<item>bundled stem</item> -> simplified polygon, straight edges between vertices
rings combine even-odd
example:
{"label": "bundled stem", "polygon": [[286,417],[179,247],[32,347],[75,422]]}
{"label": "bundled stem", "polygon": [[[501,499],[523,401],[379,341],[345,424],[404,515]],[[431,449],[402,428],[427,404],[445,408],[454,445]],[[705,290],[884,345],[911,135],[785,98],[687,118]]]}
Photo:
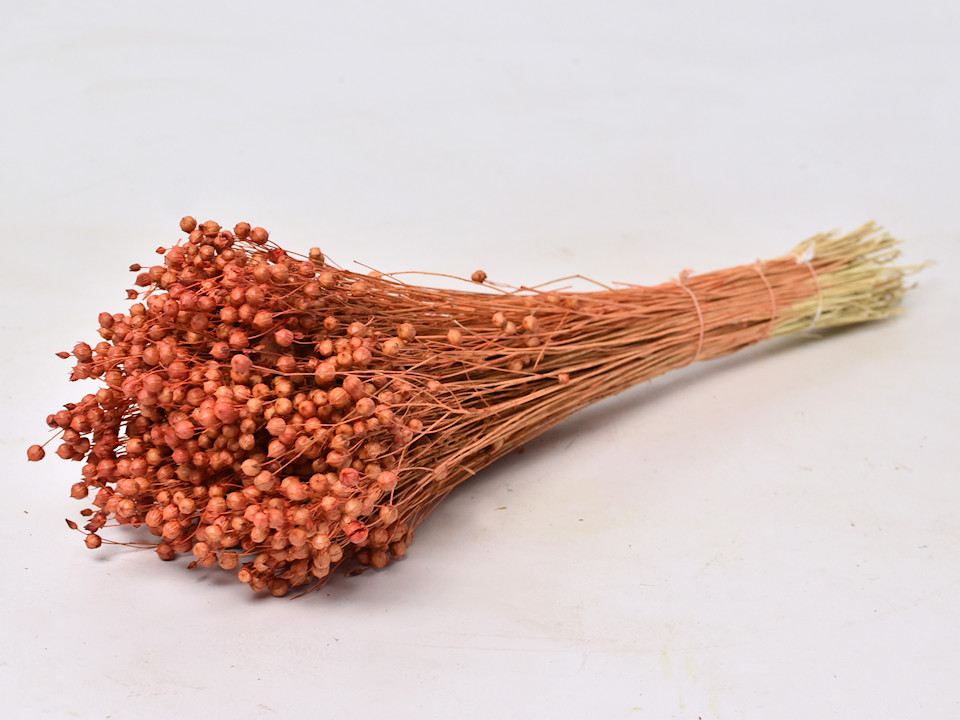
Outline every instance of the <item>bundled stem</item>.
{"label": "bundled stem", "polygon": [[[846,235],[819,235],[782,258],[678,279],[655,287],[636,287],[587,293],[513,293],[498,299],[496,310],[514,318],[532,312],[538,321],[535,350],[517,350],[519,357],[536,355],[534,363],[518,371],[503,367],[503,342],[512,336],[491,330],[487,295],[479,303],[474,293],[452,294],[410,289],[416,298],[439,308],[439,324],[424,341],[438,343],[430,357],[419,366],[426,376],[442,379],[444,394],[439,395],[428,426],[436,441],[422,446],[414,463],[425,468],[401,505],[409,509],[413,523],[423,514],[417,501],[427,495],[433,504],[464,479],[587,405],[695,361],[721,357],[771,337],[880,319],[894,312],[906,289],[904,278],[911,268],[894,267],[896,241],[870,224]],[[474,339],[451,355],[441,332],[452,316]]]}
{"label": "bundled stem", "polygon": [[[100,545],[99,530],[109,523],[146,527],[162,540],[155,546],[162,559],[193,551],[197,563],[233,569],[255,589],[282,595],[291,587],[327,579],[332,568],[346,561],[379,567],[405,554],[413,529],[460,482],[583,407],[672,369],[731,353],[767,338],[883,318],[896,311],[910,268],[894,267],[896,241],[870,224],[846,235],[820,235],[780,258],[699,275],[687,275],[658,286],[567,293],[532,288],[457,291],[420,287],[380,273],[361,275],[331,265],[316,248],[300,260],[269,242],[266,231],[241,223],[234,233],[184,218],[188,241],[165,251],[165,262],[138,275],[147,304],[136,303],[128,315],[100,314],[102,343],[74,347],[74,378],[101,377],[106,387],[47,419],[63,433],[59,456],[84,461],[84,480],[73,487],[75,498],[97,490],[86,544]],[[30,459],[42,458],[42,448],[32,447]]]}

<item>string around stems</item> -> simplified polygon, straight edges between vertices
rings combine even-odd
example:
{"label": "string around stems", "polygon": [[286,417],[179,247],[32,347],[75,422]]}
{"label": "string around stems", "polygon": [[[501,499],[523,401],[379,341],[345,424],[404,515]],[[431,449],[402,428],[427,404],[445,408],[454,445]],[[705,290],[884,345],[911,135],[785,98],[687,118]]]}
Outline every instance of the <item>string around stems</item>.
{"label": "string around stems", "polygon": [[763,262],[758,259],[751,267],[759,276],[768,292],[770,300],[770,308],[769,327],[772,329],[777,317],[777,306],[776,297],[772,286],[765,274],[763,270]]}
{"label": "string around stems", "polygon": [[806,333],[812,331],[817,325],[821,317],[823,310],[823,290],[819,276],[812,263],[814,257],[815,245],[812,244],[802,253],[795,254],[796,262],[805,266],[808,270],[814,282],[817,292],[817,307],[810,324],[806,329]]}
{"label": "string around stems", "polygon": [[704,318],[700,303],[694,291],[686,283],[687,279],[692,273],[688,270],[684,270],[674,281],[676,285],[685,291],[693,301],[699,325],[696,349],[692,358],[689,362],[691,365],[699,360],[703,346],[705,330]]}

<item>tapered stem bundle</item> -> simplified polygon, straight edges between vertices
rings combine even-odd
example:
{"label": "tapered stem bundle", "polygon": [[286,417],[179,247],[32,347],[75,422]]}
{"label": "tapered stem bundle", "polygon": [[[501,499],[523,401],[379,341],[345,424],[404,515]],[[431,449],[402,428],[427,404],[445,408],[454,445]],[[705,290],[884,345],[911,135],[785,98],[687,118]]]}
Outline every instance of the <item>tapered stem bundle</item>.
{"label": "tapered stem bundle", "polygon": [[[699,275],[686,274],[664,285],[578,292],[486,286],[460,291],[419,287],[379,273],[360,275],[331,265],[316,248],[300,259],[272,244],[265,230],[242,223],[232,232],[184,217],[187,240],[163,252],[165,263],[139,273],[142,299],[125,315],[100,313],[102,343],[74,347],[74,379],[98,377],[105,387],[47,418],[61,439],[58,456],[83,462],[83,480],[73,486],[74,498],[96,493],[86,526],[88,547],[101,544],[100,530],[109,524],[144,526],[160,540],[152,544],[164,560],[192,551],[196,563],[234,569],[251,587],[283,595],[292,587],[321,582],[342,562],[380,567],[405,554],[415,526],[459,483],[581,408],[674,368],[734,352],[769,337],[884,318],[896,310],[910,269],[895,267],[896,241],[869,224],[849,235],[819,235],[781,258]],[[32,446],[28,457],[39,460],[43,448]]]}

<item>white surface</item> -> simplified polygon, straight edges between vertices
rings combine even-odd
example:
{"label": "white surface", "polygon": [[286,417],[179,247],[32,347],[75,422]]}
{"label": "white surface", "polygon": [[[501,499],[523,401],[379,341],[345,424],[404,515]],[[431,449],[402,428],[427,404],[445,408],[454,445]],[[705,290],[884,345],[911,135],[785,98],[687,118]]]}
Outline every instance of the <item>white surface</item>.
{"label": "white surface", "polygon": [[[5,717],[98,718],[357,716],[419,717],[884,718],[959,716],[960,548],[957,351],[960,10],[955,2],[730,2],[436,3],[162,3],[0,3],[0,213],[3,223],[3,468],[0,687]],[[579,272],[601,280],[654,283],[689,267],[706,270],[779,254],[814,232],[876,219],[904,239],[907,262],[934,259],[900,319],[823,339],[779,343],[660,379],[583,414],[467,484],[421,528],[406,561],[293,602],[256,597],[243,586],[156,561],[150,553],[87,549],[62,523],[82,507],[67,496],[79,468],[54,458],[27,466],[24,448],[47,437],[44,415],[83,393],[52,353],[95,335],[97,312],[123,309],[130,265],[177,238],[176,221],[186,212],[228,224],[249,219],[295,250],[318,244],[339,261],[467,274],[480,266],[498,281],[530,283]]]}

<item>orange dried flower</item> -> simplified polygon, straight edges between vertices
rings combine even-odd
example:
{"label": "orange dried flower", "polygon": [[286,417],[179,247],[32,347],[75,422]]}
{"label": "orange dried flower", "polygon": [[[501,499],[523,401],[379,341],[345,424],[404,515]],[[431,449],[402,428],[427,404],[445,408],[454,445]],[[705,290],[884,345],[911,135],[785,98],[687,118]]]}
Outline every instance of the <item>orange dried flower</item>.
{"label": "orange dried flower", "polygon": [[[581,292],[442,290],[406,284],[379,273],[364,276],[335,267],[317,248],[301,258],[272,243],[265,229],[240,222],[232,232],[186,216],[179,225],[189,238],[164,252],[164,263],[138,275],[142,299],[125,314],[99,314],[99,344],[75,344],[73,379],[97,377],[104,387],[48,417],[47,422],[60,436],[59,457],[83,462],[82,479],[70,491],[76,499],[95,493],[85,530],[87,546],[99,546],[101,528],[118,524],[145,528],[161,560],[192,552],[198,566],[220,565],[256,590],[282,596],[292,588],[325,581],[337,565],[359,563],[379,568],[406,554],[414,529],[457,484],[581,408],[670,369],[732,352],[769,337],[875,319],[890,314],[905,291],[906,268],[891,267],[893,239],[869,225],[845,236],[818,236],[785,257],[697,276],[686,274],[664,285]],[[44,450],[36,444],[27,450],[29,460],[42,460]],[[485,284],[486,274],[477,270],[472,281]]]}

